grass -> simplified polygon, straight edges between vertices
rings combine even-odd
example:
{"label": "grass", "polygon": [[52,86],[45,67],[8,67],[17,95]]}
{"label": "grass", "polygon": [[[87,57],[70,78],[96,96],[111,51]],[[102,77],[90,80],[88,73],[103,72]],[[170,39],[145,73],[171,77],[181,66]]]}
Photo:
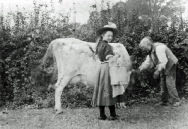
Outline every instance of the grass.
{"label": "grass", "polygon": [[[183,105],[179,107],[174,108],[170,106],[155,106],[152,104],[136,104],[125,109],[117,109],[117,114],[121,116],[121,120],[111,121],[101,121],[97,119],[99,112],[97,108],[92,108],[68,109],[64,109],[64,113],[58,115],[51,109],[28,109],[6,110],[2,110],[0,113],[0,129],[188,129],[188,102],[185,101]],[[109,111],[106,107],[106,113],[109,117]]]}

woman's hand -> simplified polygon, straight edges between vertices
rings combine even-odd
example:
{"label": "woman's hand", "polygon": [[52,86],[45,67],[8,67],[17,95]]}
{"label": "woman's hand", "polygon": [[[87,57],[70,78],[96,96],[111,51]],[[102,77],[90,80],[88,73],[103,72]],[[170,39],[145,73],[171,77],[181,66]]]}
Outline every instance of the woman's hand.
{"label": "woman's hand", "polygon": [[106,60],[111,60],[113,57],[113,55],[107,55],[106,58]]}
{"label": "woman's hand", "polygon": [[107,60],[115,62],[117,61],[117,59],[121,56],[118,54],[114,55],[115,56],[111,55],[107,55],[106,58]]}

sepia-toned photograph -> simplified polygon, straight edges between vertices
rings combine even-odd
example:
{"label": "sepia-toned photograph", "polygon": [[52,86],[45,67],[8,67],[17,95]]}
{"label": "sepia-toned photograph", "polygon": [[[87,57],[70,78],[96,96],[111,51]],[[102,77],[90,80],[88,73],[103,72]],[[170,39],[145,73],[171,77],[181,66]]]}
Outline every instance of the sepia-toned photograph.
{"label": "sepia-toned photograph", "polygon": [[0,0],[0,129],[188,129],[188,0]]}

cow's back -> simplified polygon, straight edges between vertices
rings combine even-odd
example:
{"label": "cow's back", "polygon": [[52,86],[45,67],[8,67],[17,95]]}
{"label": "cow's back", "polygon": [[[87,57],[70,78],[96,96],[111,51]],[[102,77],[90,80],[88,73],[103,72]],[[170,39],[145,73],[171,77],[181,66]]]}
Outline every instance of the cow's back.
{"label": "cow's back", "polygon": [[66,38],[68,39],[57,39],[51,42],[52,47],[54,56],[57,63],[58,73],[58,79],[62,78],[63,76],[67,76],[71,77],[69,84],[81,82],[88,85],[94,85],[95,76],[99,67],[100,63],[97,56],[93,51],[95,48],[95,44],[86,42],[76,39],[70,38]]}

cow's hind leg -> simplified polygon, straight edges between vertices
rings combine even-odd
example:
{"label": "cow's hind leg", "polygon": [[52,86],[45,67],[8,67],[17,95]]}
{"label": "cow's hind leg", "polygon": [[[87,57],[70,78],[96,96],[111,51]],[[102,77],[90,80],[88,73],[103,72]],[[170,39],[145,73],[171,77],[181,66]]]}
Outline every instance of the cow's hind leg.
{"label": "cow's hind leg", "polygon": [[62,92],[66,85],[68,85],[69,80],[70,82],[70,77],[62,77],[64,78],[60,81],[59,85],[56,85],[55,92],[55,110],[57,114],[58,114],[62,113],[61,100],[61,98]]}

